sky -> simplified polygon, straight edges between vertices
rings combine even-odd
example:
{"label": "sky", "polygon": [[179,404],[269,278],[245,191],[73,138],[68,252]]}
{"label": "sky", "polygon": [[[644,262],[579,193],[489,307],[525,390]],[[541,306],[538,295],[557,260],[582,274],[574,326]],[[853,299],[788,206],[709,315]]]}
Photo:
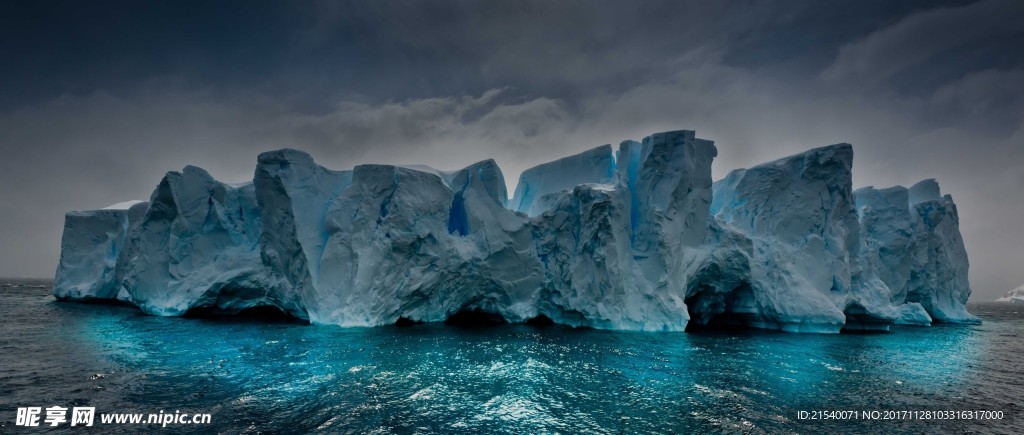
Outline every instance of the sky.
{"label": "sky", "polygon": [[164,1],[142,2],[16,1],[0,2],[0,243],[0,276],[52,277],[58,260],[64,212],[148,197],[164,173],[194,163],[224,182],[251,180],[259,152],[288,147],[307,151],[326,168],[345,169],[364,163],[421,164],[452,170],[492,157],[501,165],[511,191],[520,172],[528,167],[591,148],[666,130],[690,129],[719,147],[713,176],[824,145],[845,142],[854,144],[854,187],[908,185],[933,177],[957,202],[971,265],[972,301],[990,300],[1024,283],[1024,29],[1024,3],[1017,1],[603,1],[394,1],[380,2]]}

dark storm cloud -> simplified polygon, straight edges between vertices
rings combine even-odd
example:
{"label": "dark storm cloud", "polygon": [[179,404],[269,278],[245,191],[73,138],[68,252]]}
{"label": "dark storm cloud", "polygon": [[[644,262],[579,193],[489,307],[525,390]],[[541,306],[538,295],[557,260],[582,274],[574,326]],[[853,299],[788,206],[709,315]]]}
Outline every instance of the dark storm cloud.
{"label": "dark storm cloud", "polygon": [[63,212],[147,197],[163,172],[193,163],[226,181],[250,179],[258,152],[287,146],[307,150],[326,166],[342,168],[365,162],[423,163],[449,170],[494,156],[511,182],[526,167],[574,152],[660,130],[690,128],[719,145],[714,175],[825,144],[848,141],[855,145],[855,184],[885,186],[935,177],[958,202],[972,264],[971,277],[978,299],[988,299],[1024,281],[1020,266],[1024,233],[1016,218],[1024,214],[1019,188],[1024,187],[1024,59],[1017,48],[1024,45],[1024,5],[1010,1],[960,2],[401,2],[287,3],[179,3],[87,5],[8,4],[0,19],[0,49],[7,60],[0,74],[0,145],[3,149],[0,239],[0,275],[49,275],[55,267]]}

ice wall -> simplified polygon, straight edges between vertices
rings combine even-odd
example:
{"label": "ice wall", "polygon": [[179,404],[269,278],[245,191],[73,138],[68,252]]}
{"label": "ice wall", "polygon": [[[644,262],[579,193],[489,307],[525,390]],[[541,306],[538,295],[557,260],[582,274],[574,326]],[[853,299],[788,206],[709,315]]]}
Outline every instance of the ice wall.
{"label": "ice wall", "polygon": [[970,293],[966,259],[955,206],[931,180],[909,188],[851,190],[852,146],[845,144],[827,146],[732,173],[712,184],[711,165],[718,152],[714,144],[685,130],[652,134],[641,141],[624,141],[615,152],[607,145],[524,171],[512,199],[508,199],[503,174],[492,159],[450,173],[419,166],[361,165],[349,171],[328,170],[301,151],[283,149],[259,155],[252,184],[226,185],[195,166],[165,175],[148,202],[122,209],[67,213],[54,294],[61,299],[121,299],[155,315],[182,315],[198,309],[233,314],[254,307],[274,307],[294,317],[322,325],[369,326],[473,317],[520,323],[540,319],[566,325],[614,329],[679,331],[687,328],[728,324],[802,332],[838,332],[841,328],[887,330],[890,325],[977,321],[962,307]]}
{"label": "ice wall", "polygon": [[919,182],[908,189],[900,186],[883,189],[868,187],[856,191],[864,249],[863,257],[878,273],[879,278],[887,285],[892,304],[919,304],[932,320],[940,322],[961,323],[975,323],[979,321],[963,307],[971,293],[968,279],[969,262],[959,230],[959,219],[956,207],[950,195],[942,196],[937,181],[930,179]]}

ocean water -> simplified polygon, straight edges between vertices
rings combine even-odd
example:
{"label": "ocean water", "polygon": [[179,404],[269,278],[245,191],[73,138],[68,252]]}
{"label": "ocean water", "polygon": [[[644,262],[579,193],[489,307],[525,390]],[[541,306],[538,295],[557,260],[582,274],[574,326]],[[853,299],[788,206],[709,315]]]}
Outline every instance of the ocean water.
{"label": "ocean water", "polygon": [[[891,333],[823,335],[746,331],[687,333],[640,333],[516,325],[470,328],[439,325],[350,329],[257,321],[149,317],[130,307],[55,302],[48,281],[0,281],[0,433],[138,433],[152,428],[171,433],[555,433],[933,433],[940,432],[1021,433],[1024,426],[1020,413],[1024,400],[1024,307],[1006,304],[976,304],[968,308],[986,322],[979,326],[902,327]],[[93,406],[97,412],[184,412],[212,414],[210,425],[97,425],[93,427],[26,428],[15,425],[16,407]],[[800,410],[999,410],[1005,414],[1001,421],[815,421],[798,419]]]}

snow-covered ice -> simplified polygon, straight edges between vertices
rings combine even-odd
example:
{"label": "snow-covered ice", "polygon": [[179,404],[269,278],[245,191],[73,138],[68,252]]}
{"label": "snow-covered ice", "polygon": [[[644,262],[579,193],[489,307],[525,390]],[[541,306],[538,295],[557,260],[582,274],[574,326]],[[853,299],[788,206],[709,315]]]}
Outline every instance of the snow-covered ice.
{"label": "snow-covered ice", "polygon": [[127,210],[137,204],[145,202],[140,200],[131,200],[129,201],[121,202],[104,207],[102,210]]}
{"label": "snow-covered ice", "polygon": [[994,300],[997,302],[1007,302],[1020,304],[1024,304],[1024,285],[1023,285],[1015,289],[1009,291],[1001,297]]}
{"label": "snow-covered ice", "polygon": [[611,145],[604,145],[585,152],[533,167],[526,170],[522,173],[513,196],[508,204],[510,209],[525,213],[530,216],[535,216],[544,211],[543,204],[550,204],[541,200],[546,195],[569,191],[581,184],[611,181],[614,174],[615,165]]}
{"label": "snow-covered ice", "polygon": [[566,325],[613,329],[679,331],[691,326],[733,324],[798,332],[836,332],[843,328],[887,330],[891,325],[978,321],[963,308],[970,291],[967,259],[952,198],[941,194],[934,179],[910,187],[852,189],[853,148],[846,144],[827,146],[734,172],[713,184],[710,165],[719,152],[714,144],[685,130],[652,134],[641,141],[622,141],[617,150],[605,145],[524,171],[510,200],[500,167],[489,159],[452,172],[421,166],[363,165],[342,172],[323,168],[304,152],[287,149],[260,154],[252,183],[224,184],[193,165],[164,176],[148,202],[122,203],[111,209],[67,213],[54,294],[61,299],[120,299],[154,315],[181,315],[195,309],[231,313],[257,307],[274,307],[292,316],[319,324],[370,326],[419,321],[432,322],[468,315],[519,323],[538,318]]}

